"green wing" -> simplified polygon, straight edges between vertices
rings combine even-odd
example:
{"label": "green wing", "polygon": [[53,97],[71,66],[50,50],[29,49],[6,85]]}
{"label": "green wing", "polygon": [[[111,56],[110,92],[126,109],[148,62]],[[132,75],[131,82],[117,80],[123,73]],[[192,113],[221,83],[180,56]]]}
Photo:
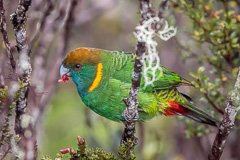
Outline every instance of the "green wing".
{"label": "green wing", "polygon": [[188,81],[183,78],[182,78],[178,75],[170,70],[162,66],[161,65],[163,73],[162,77],[161,77],[156,81],[153,83],[153,86],[147,86],[145,90],[147,91],[156,90],[167,89],[175,87],[184,86],[192,86],[191,82]]}
{"label": "green wing", "polygon": [[[114,78],[126,83],[131,83],[131,76],[133,71],[134,61],[135,56],[131,53],[129,53],[114,51],[109,51],[103,50],[102,54],[102,58],[103,66],[107,66],[109,74],[110,77]],[[166,68],[162,66],[163,74],[163,76],[152,85],[154,86],[147,86],[144,90],[143,88],[145,81],[144,83],[144,78],[142,78],[141,83],[141,87],[144,91],[149,92],[151,92],[157,90],[166,89],[174,87],[183,86],[192,86],[191,82],[188,81],[180,77],[180,76]]]}

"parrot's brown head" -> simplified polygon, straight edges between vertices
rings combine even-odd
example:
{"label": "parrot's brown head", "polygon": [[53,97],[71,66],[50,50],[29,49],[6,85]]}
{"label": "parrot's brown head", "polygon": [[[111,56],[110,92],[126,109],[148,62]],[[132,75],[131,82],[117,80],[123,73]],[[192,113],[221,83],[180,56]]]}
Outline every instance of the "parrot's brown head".
{"label": "parrot's brown head", "polygon": [[[61,78],[58,82],[66,82],[68,79],[68,77],[72,77],[73,80],[77,86],[79,93],[85,93],[83,94],[90,92],[95,88],[91,86],[95,86],[97,85],[92,82],[95,82],[96,76],[97,75],[102,71],[102,64],[100,61],[100,49],[86,48],[77,48],[69,53],[64,59],[60,68],[60,72]],[[96,83],[98,82],[99,84],[98,80]]]}
{"label": "parrot's brown head", "polygon": [[100,57],[100,49],[86,48],[77,48],[69,53],[65,58],[62,63],[64,67],[69,68],[73,68],[77,66],[75,65],[95,65],[99,63]]}

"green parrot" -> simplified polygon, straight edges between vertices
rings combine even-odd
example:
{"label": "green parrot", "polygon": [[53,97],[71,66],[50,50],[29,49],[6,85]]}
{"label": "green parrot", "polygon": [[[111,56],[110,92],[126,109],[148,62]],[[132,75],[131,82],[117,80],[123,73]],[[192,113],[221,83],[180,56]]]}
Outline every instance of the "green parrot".
{"label": "green parrot", "polygon": [[[126,107],[125,103],[120,99],[128,97],[131,85],[131,79],[134,63],[134,56],[132,53],[128,53],[116,51],[109,51],[100,49],[88,48],[77,48],[69,53],[63,61],[59,71],[62,78],[58,82],[70,80],[67,77],[71,77],[77,87],[78,92],[85,105],[98,114],[108,119],[115,121],[126,121],[122,113]],[[139,91],[139,108],[138,106],[139,117],[138,121],[143,121],[148,120],[158,115],[172,116],[174,115],[185,116],[201,123],[217,126],[217,121],[207,114],[196,107],[192,102],[190,97],[178,91],[176,87],[181,86],[193,86],[190,82],[182,78],[175,73],[162,66],[163,74],[154,84],[153,86],[148,86],[144,89],[144,79],[142,78]]]}

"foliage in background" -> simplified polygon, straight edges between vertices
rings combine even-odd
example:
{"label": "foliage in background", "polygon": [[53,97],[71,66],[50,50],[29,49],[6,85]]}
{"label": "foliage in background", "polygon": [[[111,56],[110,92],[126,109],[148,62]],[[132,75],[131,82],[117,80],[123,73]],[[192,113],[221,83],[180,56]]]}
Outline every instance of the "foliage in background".
{"label": "foliage in background", "polygon": [[[91,148],[87,148],[87,145],[85,139],[79,136],[77,137],[78,143],[78,147],[76,150],[76,151],[72,148],[68,148],[62,149],[61,148],[60,153],[57,154],[57,158],[54,159],[59,160],[66,159],[73,160],[115,160],[117,159],[115,155],[111,153],[109,154],[105,153],[101,148],[96,148],[95,150]],[[123,160],[132,160],[136,159],[135,155],[133,154],[131,150],[132,150],[133,144],[131,140],[127,140],[129,141],[125,144],[127,145],[120,144],[118,153],[119,157],[118,159]],[[51,160],[51,158],[45,156],[40,159],[42,160]],[[66,155],[69,154],[69,156]]]}
{"label": "foliage in background", "polygon": [[[240,62],[240,26],[239,28],[240,21],[239,2],[235,1],[227,1],[201,0],[197,1],[179,0],[170,0],[174,14],[182,13],[190,19],[192,30],[187,31],[188,37],[188,41],[186,42],[179,40],[178,41],[179,48],[182,48],[181,54],[185,60],[192,58],[197,59],[200,64],[197,72],[191,72],[190,75],[195,79],[192,82],[197,89],[204,95],[201,100],[209,110],[215,110],[211,113],[218,119],[221,120],[227,99],[231,95],[237,75]],[[194,129],[195,133],[188,133],[188,135],[203,135],[198,133],[201,132],[209,133],[209,130],[202,129],[198,131]],[[192,130],[191,125],[187,125],[189,129],[186,131],[188,132]],[[195,51],[200,50],[200,55]]]}

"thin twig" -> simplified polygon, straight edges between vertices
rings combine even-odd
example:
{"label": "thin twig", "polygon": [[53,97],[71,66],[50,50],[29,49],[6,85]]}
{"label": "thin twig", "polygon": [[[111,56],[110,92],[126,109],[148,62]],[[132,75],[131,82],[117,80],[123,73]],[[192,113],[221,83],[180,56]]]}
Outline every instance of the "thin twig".
{"label": "thin twig", "polygon": [[235,86],[226,108],[225,109],[223,119],[219,127],[218,133],[216,135],[211,151],[207,158],[210,160],[219,160],[223,152],[226,142],[228,136],[230,132],[234,125],[236,115],[238,110],[239,110],[240,104],[240,66],[238,76],[236,81]]}
{"label": "thin twig", "polygon": [[[223,116],[224,112],[218,105],[213,102],[210,96],[209,95],[208,90],[207,88],[203,94],[208,101],[216,111],[217,111],[221,114],[222,114]],[[200,83],[198,83],[201,88],[202,86],[202,84],[199,80],[198,82]]]}
{"label": "thin twig", "polygon": [[[80,1],[78,0],[73,0],[70,5],[69,8],[69,10],[66,15],[64,19],[60,25],[58,25],[62,27],[60,31],[59,32],[61,33],[57,40],[56,51],[54,57],[58,57],[57,61],[55,58],[55,64],[47,67],[49,67],[48,74],[49,72],[49,76],[46,76],[45,85],[45,96],[42,97],[41,102],[41,106],[45,106],[49,101],[56,87],[56,83],[58,75],[58,71],[61,64],[64,56],[68,47],[70,33],[72,26],[73,28],[72,24],[74,23],[74,11],[77,5]],[[66,5],[64,5],[62,9],[66,10],[65,9]],[[44,107],[39,107],[42,108]]]}
{"label": "thin twig", "polygon": [[219,113],[223,115],[224,113],[224,112],[220,107],[215,104],[209,96],[208,93],[204,93],[204,95],[205,97],[215,110],[219,112]]}
{"label": "thin twig", "polygon": [[3,4],[3,0],[0,0],[0,29],[2,33],[5,46],[6,46],[7,53],[10,61],[11,66],[13,71],[15,71],[16,67],[16,63],[10,49],[10,43],[8,39],[8,36],[6,28],[7,24],[6,26],[5,10]]}
{"label": "thin twig", "polygon": [[168,1],[169,0],[162,0],[159,6],[159,10],[158,15],[159,18],[163,18],[163,14],[166,8]]}
{"label": "thin twig", "polygon": [[1,160],[4,160],[7,155],[10,151],[12,147],[11,148],[11,144],[8,144],[8,147],[4,154],[2,155]]}
{"label": "thin twig", "polygon": [[52,11],[54,7],[54,2],[51,1],[53,0],[48,0],[44,3],[46,4],[46,8],[44,12],[43,11],[43,15],[41,21],[38,23],[40,24],[36,31],[35,32],[32,36],[30,40],[31,44],[34,44],[42,31],[43,31],[45,24],[46,22],[47,24],[47,18],[50,14]]}
{"label": "thin twig", "polygon": [[[0,89],[5,87],[4,75],[3,77],[4,74],[3,69],[5,64],[4,63],[4,59],[5,61],[6,54],[0,54]],[[1,107],[0,109],[0,114],[1,112]]]}

